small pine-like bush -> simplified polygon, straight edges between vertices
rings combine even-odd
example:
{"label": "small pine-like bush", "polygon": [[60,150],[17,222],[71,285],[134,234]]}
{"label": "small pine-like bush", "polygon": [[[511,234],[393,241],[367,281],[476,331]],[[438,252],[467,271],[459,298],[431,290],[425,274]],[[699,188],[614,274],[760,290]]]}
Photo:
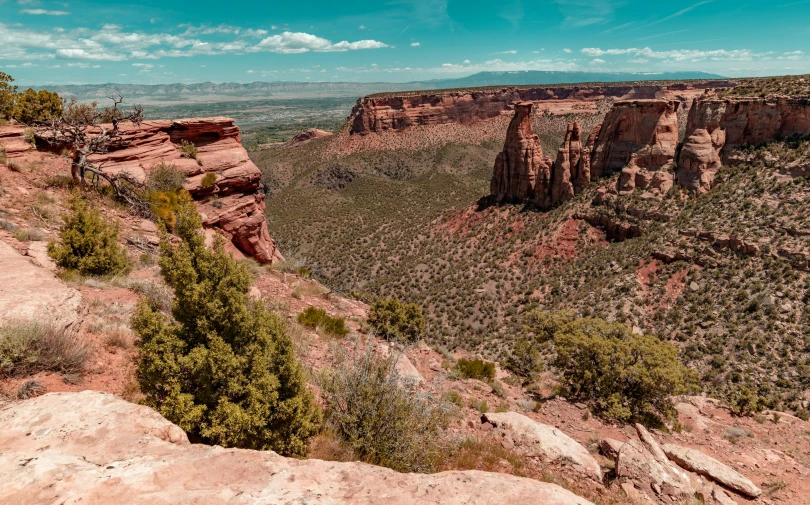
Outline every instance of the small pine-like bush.
{"label": "small pine-like bush", "polygon": [[201,186],[204,188],[208,188],[216,184],[217,179],[217,175],[213,172],[208,172],[202,177],[201,182]]}
{"label": "small pine-like bush", "polygon": [[478,359],[469,360],[462,358],[456,364],[456,369],[459,375],[463,378],[468,378],[487,381],[492,381],[495,376],[495,368],[494,363],[488,362]]}
{"label": "small pine-like bush", "polygon": [[373,331],[379,336],[387,340],[408,343],[415,343],[423,339],[425,328],[425,320],[421,309],[418,305],[411,303],[402,303],[396,297],[387,299],[379,299],[371,306],[368,321]]}
{"label": "small pine-like bush", "polygon": [[118,228],[116,224],[110,224],[103,218],[98,210],[88,205],[86,201],[79,196],[72,196],[69,202],[71,212],[62,217],[64,221],[59,240],[48,243],[48,253],[61,268],[68,270],[74,270],[84,275],[105,275],[129,272],[130,264],[125,251],[118,242]]}
{"label": "small pine-like bush", "polygon": [[63,102],[60,96],[56,92],[52,92],[45,90],[36,91],[30,88],[23,93],[19,93],[16,97],[16,102],[13,115],[15,119],[26,125],[34,125],[50,121],[59,118],[63,110]]}
{"label": "small pine-like bush", "polygon": [[175,293],[170,318],[146,300],[140,302],[131,322],[132,328],[140,339],[137,343],[140,353],[136,374],[146,404],[186,431],[193,440],[230,447],[275,451],[287,456],[303,456],[307,454],[310,437],[317,433],[320,417],[295,354],[295,346],[282,319],[268,310],[263,303],[250,297],[251,278],[245,267],[224,251],[221,238],[211,249],[206,246],[201,231],[201,220],[191,203],[178,210],[175,232],[182,242],[174,247],[166,234],[162,237],[160,265],[163,278]]}
{"label": "small pine-like bush", "polygon": [[181,157],[193,159],[197,159],[197,155],[198,151],[196,146],[192,143],[186,140],[182,140],[180,145]]}
{"label": "small pine-like bush", "polygon": [[344,337],[350,332],[346,326],[344,318],[335,317],[331,317],[322,309],[311,306],[298,314],[297,321],[302,325],[336,337]]}
{"label": "small pine-like bush", "polygon": [[450,404],[433,396],[420,394],[413,383],[403,379],[396,371],[396,355],[382,356],[367,345],[364,349],[358,347],[349,352],[339,349],[335,349],[336,357],[330,368],[324,371],[319,378],[324,403],[327,409],[327,423],[343,442],[364,462],[387,467],[403,472],[429,472],[435,470],[443,454],[442,433],[449,423]]}

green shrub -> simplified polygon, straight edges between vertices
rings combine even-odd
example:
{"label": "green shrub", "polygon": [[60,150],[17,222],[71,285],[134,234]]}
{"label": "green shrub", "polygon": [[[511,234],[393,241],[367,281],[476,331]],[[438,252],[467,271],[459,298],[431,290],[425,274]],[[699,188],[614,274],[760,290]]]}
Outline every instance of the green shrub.
{"label": "green shrub", "polygon": [[384,466],[403,472],[429,472],[435,470],[442,451],[442,434],[449,422],[450,405],[428,395],[420,395],[414,383],[402,379],[396,370],[396,356],[392,354],[386,357],[374,352],[370,345],[364,349],[355,348],[351,354],[339,349],[335,350],[336,356],[330,368],[324,371],[319,378],[327,414],[327,423],[347,446],[362,460],[368,463]]}
{"label": "green shrub", "polygon": [[525,383],[535,380],[543,371],[543,361],[539,350],[534,342],[525,339],[521,339],[516,342],[512,348],[506,363],[506,368],[517,376],[522,378]]}
{"label": "green shrub", "polygon": [[761,412],[764,408],[757,393],[748,387],[744,386],[733,389],[729,396],[729,402],[732,413],[737,416],[749,416],[756,413]]}
{"label": "green shrub", "polygon": [[349,329],[346,327],[344,318],[336,317],[331,317],[322,309],[311,306],[298,314],[297,319],[300,324],[309,328],[315,329],[329,335],[337,337],[344,337],[349,333]]}
{"label": "green shrub", "polygon": [[208,188],[215,185],[217,181],[217,177],[216,173],[212,172],[208,172],[202,177],[201,182],[201,186],[204,188]]}
{"label": "green shrub", "polygon": [[198,151],[196,146],[192,143],[186,140],[182,140],[180,145],[181,157],[193,159],[197,159],[197,155]]}
{"label": "green shrub", "polygon": [[27,321],[10,323],[0,328],[0,378],[31,375],[43,371],[67,373],[81,373],[92,354],[91,350],[78,335],[64,328],[53,325]]}
{"label": "green shrub", "polygon": [[179,190],[183,188],[186,182],[186,175],[173,165],[161,162],[151,168],[147,176],[146,185],[148,191],[170,192]]}
{"label": "green shrub", "polygon": [[131,322],[132,328],[140,339],[137,344],[141,353],[136,374],[146,404],[185,430],[193,440],[225,446],[264,450],[269,449],[291,457],[307,455],[309,440],[317,431],[320,415],[307,388],[301,367],[295,356],[295,346],[282,319],[249,295],[251,279],[244,266],[224,251],[223,240],[218,240],[212,249],[206,247],[201,230],[201,220],[192,206],[186,206],[178,213],[175,231],[182,241],[174,247],[166,234],[161,238],[161,275],[175,293],[170,319],[145,300],[140,302]]}
{"label": "green shrub", "polygon": [[411,303],[407,304],[400,302],[396,297],[387,299],[379,299],[371,306],[368,321],[375,334],[387,340],[409,343],[414,343],[419,341],[423,338],[425,329],[425,320],[420,307]]}
{"label": "green shrub", "polygon": [[457,361],[456,366],[457,373],[463,378],[468,378],[486,381],[492,381],[495,376],[495,367],[494,363],[484,361],[480,359],[476,359],[470,360],[462,358]]}
{"label": "green shrub", "polygon": [[538,332],[551,331],[556,349],[554,364],[559,372],[561,382],[569,398],[587,403],[594,413],[606,419],[625,422],[635,420],[648,422],[657,418],[674,419],[675,413],[670,396],[699,391],[697,374],[680,363],[676,346],[652,336],[636,335],[627,326],[594,318],[569,320],[552,316],[539,314],[537,321],[543,322]]}
{"label": "green shrub", "polygon": [[61,268],[77,271],[85,275],[102,275],[126,273],[131,268],[125,251],[118,243],[118,227],[114,224],[108,224],[99,211],[91,207],[79,196],[72,196],[69,202],[71,213],[63,216],[64,222],[58,242],[53,241],[48,244],[48,253]]}
{"label": "green shrub", "polygon": [[52,92],[45,90],[36,91],[30,88],[24,92],[17,94],[13,115],[15,119],[26,125],[32,125],[44,123],[57,119],[61,116],[63,109],[63,102],[60,96],[56,92]]}

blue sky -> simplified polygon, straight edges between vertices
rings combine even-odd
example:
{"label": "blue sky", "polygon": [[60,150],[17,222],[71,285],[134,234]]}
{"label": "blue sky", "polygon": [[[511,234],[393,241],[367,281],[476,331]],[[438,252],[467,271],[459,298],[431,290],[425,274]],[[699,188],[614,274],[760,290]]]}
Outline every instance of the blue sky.
{"label": "blue sky", "polygon": [[639,1],[635,0],[385,0],[228,2],[220,0],[114,2],[30,0],[0,0],[0,70],[15,76],[19,84],[219,82],[284,81],[405,81],[462,76],[485,70],[519,70],[658,71],[701,70],[732,76],[810,73],[810,0],[774,0],[769,2],[738,0]]}

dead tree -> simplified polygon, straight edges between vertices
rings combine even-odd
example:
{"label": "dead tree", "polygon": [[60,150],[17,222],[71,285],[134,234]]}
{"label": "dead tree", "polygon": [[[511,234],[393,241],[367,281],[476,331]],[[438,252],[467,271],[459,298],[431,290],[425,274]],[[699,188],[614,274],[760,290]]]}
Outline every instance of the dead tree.
{"label": "dead tree", "polygon": [[126,111],[119,108],[123,101],[123,95],[108,97],[113,101],[113,105],[99,110],[97,102],[82,104],[73,99],[66,103],[62,115],[58,118],[38,127],[36,133],[37,137],[52,145],[69,150],[71,161],[71,176],[83,188],[88,188],[88,178],[93,187],[98,188],[100,181],[106,181],[113,189],[117,197],[127,202],[137,210],[148,210],[148,205],[144,202],[137,189],[142,184],[125,172],[110,174],[105,172],[102,165],[91,162],[91,156],[126,147],[127,143],[123,138],[120,128],[122,123],[130,122],[139,127],[144,119],[143,107],[136,105]]}

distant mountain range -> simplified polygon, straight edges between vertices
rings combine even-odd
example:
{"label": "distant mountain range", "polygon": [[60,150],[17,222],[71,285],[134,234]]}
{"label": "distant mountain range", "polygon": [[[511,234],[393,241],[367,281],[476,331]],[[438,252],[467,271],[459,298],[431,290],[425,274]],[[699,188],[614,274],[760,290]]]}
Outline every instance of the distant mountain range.
{"label": "distant mountain range", "polygon": [[398,83],[377,82],[373,83],[343,82],[271,82],[235,83],[159,84],[155,85],[135,84],[121,84],[55,85],[34,87],[38,89],[46,88],[68,97],[74,96],[81,101],[103,100],[109,96],[121,93],[130,103],[137,102],[151,105],[266,99],[297,99],[335,97],[360,97],[374,93],[506,85],[543,85],[592,82],[624,82],[662,80],[723,79],[723,76],[702,72],[669,72],[659,73],[528,71],[511,72],[481,72],[467,77]]}

